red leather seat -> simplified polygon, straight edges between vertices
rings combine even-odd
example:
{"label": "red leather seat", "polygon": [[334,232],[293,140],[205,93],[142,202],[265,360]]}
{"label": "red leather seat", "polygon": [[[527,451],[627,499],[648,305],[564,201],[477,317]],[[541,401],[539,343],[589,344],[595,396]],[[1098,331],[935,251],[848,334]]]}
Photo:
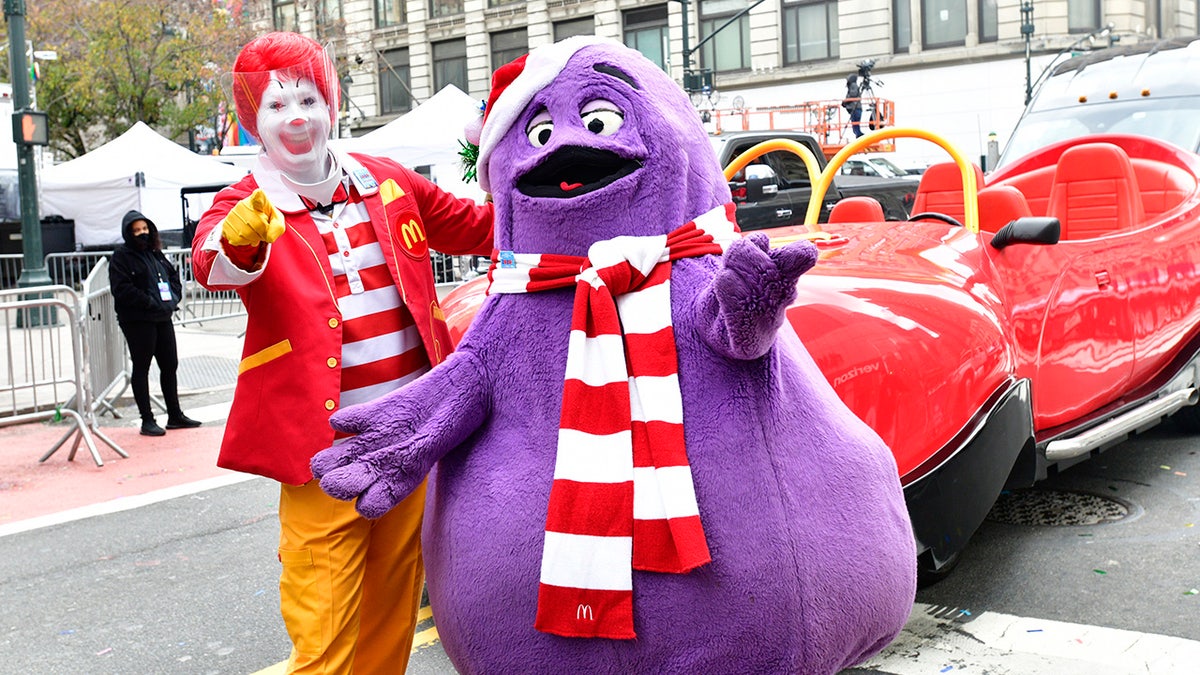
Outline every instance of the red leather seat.
{"label": "red leather seat", "polygon": [[[911,213],[935,212],[950,216],[962,222],[965,218],[965,211],[961,173],[957,165],[953,162],[933,164],[923,173],[916,193]],[[982,170],[976,165],[972,164],[974,170],[977,189],[985,185]]]}
{"label": "red leather seat", "polygon": [[1141,196],[1143,206],[1147,219],[1151,220],[1179,206],[1190,195],[1195,191],[1197,184],[1195,177],[1189,172],[1179,167],[1162,162],[1138,158],[1131,158]]}
{"label": "red leather seat", "polygon": [[833,223],[862,222],[883,222],[885,218],[881,204],[874,198],[867,196],[851,196],[836,202],[829,216],[828,222]]}
{"label": "red leather seat", "polygon": [[1136,175],[1129,157],[1120,147],[1109,143],[1088,143],[1068,148],[1059,159],[1051,189],[1047,215],[1060,219],[1062,240],[1074,240],[1096,238],[1112,232],[1136,227],[1146,221]]}
{"label": "red leather seat", "polygon": [[1014,186],[1008,185],[996,185],[981,189],[978,193],[980,227],[981,231],[994,233],[1002,227],[1017,218],[1033,216],[1030,206],[1022,192]]}

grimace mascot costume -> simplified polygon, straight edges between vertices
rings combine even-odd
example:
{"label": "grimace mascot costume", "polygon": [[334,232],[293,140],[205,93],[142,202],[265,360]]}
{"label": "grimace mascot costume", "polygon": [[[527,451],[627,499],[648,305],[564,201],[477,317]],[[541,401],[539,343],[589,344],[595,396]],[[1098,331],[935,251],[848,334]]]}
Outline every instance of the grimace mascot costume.
{"label": "grimace mascot costume", "polygon": [[386,397],[334,414],[332,424],[358,436],[317,455],[311,463],[323,489],[371,517],[381,515],[431,474],[423,536],[429,596],[445,651],[463,673],[831,673],[870,657],[894,638],[909,617],[915,590],[915,547],[892,455],[879,437],[843,405],[784,319],[799,276],[816,262],[816,248],[806,241],[770,250],[765,236],[737,234],[729,189],[696,113],[677,84],[642,55],[613,41],[589,36],[547,45],[497,71],[480,132],[478,176],[495,201],[497,258],[488,297],[455,353],[420,380]]}

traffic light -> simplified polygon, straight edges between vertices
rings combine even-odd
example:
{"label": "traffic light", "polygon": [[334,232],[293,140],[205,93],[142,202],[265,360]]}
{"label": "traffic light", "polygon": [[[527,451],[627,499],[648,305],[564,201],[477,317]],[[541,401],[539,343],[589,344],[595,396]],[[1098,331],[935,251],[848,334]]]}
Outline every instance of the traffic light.
{"label": "traffic light", "polygon": [[49,134],[47,113],[43,112],[24,110],[13,113],[13,137],[16,142],[27,145],[49,145]]}
{"label": "traffic light", "polygon": [[689,93],[693,93],[709,91],[713,90],[713,72],[711,69],[693,70],[685,70],[684,77],[684,90]]}

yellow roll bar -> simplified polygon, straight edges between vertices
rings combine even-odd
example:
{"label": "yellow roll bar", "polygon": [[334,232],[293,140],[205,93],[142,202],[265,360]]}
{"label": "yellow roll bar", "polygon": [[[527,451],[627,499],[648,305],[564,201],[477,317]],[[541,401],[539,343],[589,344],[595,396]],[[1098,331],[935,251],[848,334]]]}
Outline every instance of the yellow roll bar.
{"label": "yellow roll bar", "polygon": [[943,138],[925,130],[908,127],[890,127],[865,134],[844,147],[833,156],[818,180],[814,185],[804,223],[811,229],[817,224],[822,203],[835,175],[848,157],[880,141],[900,137],[914,137],[930,141],[938,145],[952,157],[959,169],[962,176],[963,192],[965,212],[963,226],[972,233],[979,233],[979,221],[977,191],[974,168],[968,160]]}
{"label": "yellow roll bar", "polygon": [[[799,156],[803,161],[809,173],[810,181],[814,182],[821,174],[815,155],[805,145],[790,139],[779,138],[760,142],[738,155],[725,169],[724,174],[727,181],[732,180],[733,176],[744,169],[752,160],[769,152],[777,150],[788,150]],[[818,226],[806,224],[811,233],[823,237],[828,237]]]}

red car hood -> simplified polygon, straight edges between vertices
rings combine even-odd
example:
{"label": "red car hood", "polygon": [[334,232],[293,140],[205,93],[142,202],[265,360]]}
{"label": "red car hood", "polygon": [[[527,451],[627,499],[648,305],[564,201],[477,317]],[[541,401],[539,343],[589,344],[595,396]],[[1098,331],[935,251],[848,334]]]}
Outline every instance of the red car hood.
{"label": "red car hood", "polygon": [[[977,412],[995,391],[1011,382],[1015,367],[1002,306],[991,285],[990,264],[981,249],[983,239],[942,223],[896,223],[887,226],[844,224],[829,227],[839,235],[840,244],[823,248],[819,264],[800,279],[797,299],[788,311],[788,319],[842,400],[887,442],[895,455],[902,480],[907,485],[935,467],[937,454],[968,428]],[[477,279],[454,290],[442,303],[453,338],[459,340],[485,298],[486,279]],[[768,232],[779,245],[798,237],[804,228],[785,228]]]}

